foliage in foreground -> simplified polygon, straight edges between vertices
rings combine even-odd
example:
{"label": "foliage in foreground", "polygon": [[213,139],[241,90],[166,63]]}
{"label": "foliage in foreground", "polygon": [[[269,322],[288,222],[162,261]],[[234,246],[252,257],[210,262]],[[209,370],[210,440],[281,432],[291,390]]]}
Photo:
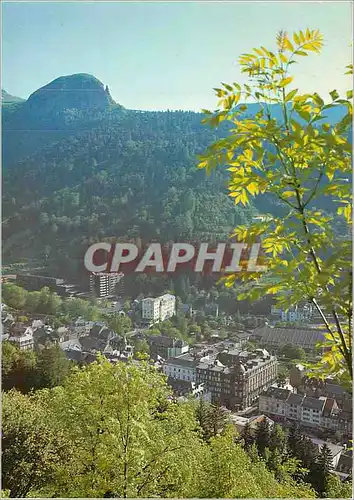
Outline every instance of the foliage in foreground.
{"label": "foliage in foreground", "polygon": [[[267,273],[244,273],[244,279],[249,285],[241,296],[254,300],[267,294],[276,297],[278,306],[285,309],[300,303],[306,298],[315,306],[327,331],[325,344],[326,350],[320,363],[315,367],[316,375],[341,374],[343,383],[352,380],[352,355],[351,338],[352,314],[352,274],[350,229],[352,220],[351,211],[351,188],[352,148],[350,141],[352,118],[352,89],[342,98],[336,90],[330,91],[330,103],[316,94],[301,94],[293,85],[291,70],[299,57],[308,56],[310,52],[319,53],[324,42],[319,30],[309,30],[294,33],[291,39],[285,31],[278,34],[276,53],[262,47],[240,57],[241,70],[249,79],[242,87],[239,83],[224,84],[215,92],[220,99],[219,109],[213,113],[207,110],[205,121],[216,128],[223,121],[230,125],[228,135],[212,144],[200,158],[199,167],[211,171],[218,165],[227,166],[230,173],[229,184],[230,197],[238,204],[248,205],[251,198],[272,197],[283,210],[278,216],[265,218],[248,226],[239,226],[232,234],[240,241],[249,243],[261,240],[264,251],[267,257]],[[326,113],[340,108],[347,111],[334,127],[326,119]],[[240,99],[257,103],[259,110],[255,117],[247,117],[247,104],[238,105]],[[319,208],[324,199],[329,200],[335,215],[329,215]],[[225,277],[226,284],[232,287],[239,274]],[[334,235],[334,225],[341,225],[342,237]],[[281,111],[281,119],[274,118],[274,107]]]}
{"label": "foliage in foreground", "polygon": [[205,442],[197,422],[193,403],[176,403],[169,398],[170,394],[163,377],[151,366],[120,363],[113,365],[103,358],[86,367],[77,370],[65,380],[63,386],[39,391],[30,395],[24,395],[14,390],[3,394],[3,488],[10,490],[11,497],[37,496],[44,497],[101,497],[105,496],[134,497],[304,497],[314,497],[314,492],[307,485],[296,483],[288,474],[283,477],[282,483],[278,482],[262,461],[254,463],[236,440],[231,426]]}

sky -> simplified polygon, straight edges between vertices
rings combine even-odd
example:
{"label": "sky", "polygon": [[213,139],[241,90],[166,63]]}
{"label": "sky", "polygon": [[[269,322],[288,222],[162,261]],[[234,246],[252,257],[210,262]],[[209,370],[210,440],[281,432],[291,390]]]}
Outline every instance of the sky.
{"label": "sky", "polygon": [[320,29],[326,39],[322,54],[302,58],[296,69],[295,84],[302,92],[315,91],[324,96],[335,88],[342,91],[352,88],[350,77],[343,75],[345,66],[351,62],[352,54],[351,44],[353,29],[350,1],[305,2],[131,2],[2,2],[2,88],[11,94],[26,98],[34,91],[60,76],[78,73],[91,73],[108,86],[115,101],[130,109],[160,110],[169,109],[216,109],[217,100],[212,89],[222,82],[244,81],[237,64],[239,55],[261,45],[275,49],[275,35],[279,30]]}

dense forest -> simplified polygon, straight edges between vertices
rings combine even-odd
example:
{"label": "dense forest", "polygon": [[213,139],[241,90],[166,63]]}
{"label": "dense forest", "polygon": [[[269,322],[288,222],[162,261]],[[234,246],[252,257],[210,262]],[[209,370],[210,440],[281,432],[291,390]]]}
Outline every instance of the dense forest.
{"label": "dense forest", "polygon": [[[90,244],[107,238],[148,242],[154,240],[163,242],[183,240],[206,241],[225,240],[236,225],[248,223],[258,212],[277,212],[278,208],[269,197],[262,198],[258,206],[236,207],[227,194],[227,172],[220,168],[209,177],[196,168],[196,156],[219,136],[225,134],[225,125],[214,131],[201,123],[202,115],[198,113],[177,111],[155,112],[143,112],[126,109],[112,101],[108,88],[92,76],[79,74],[60,78],[32,94],[26,102],[5,97],[3,104],[3,241],[4,264],[33,259],[41,262],[50,274],[83,281],[87,280],[83,265],[83,255]],[[251,105],[246,114],[256,112],[255,105]],[[88,92],[80,92],[84,87]]]}

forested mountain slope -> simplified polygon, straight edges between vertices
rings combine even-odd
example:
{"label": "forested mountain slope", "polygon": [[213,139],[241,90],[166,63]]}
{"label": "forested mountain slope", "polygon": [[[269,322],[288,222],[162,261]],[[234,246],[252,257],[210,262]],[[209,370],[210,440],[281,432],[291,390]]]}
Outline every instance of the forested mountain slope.
{"label": "forested mountain slope", "polygon": [[[202,115],[194,112],[144,112],[127,110],[113,101],[107,88],[92,75],[81,74],[59,78],[31,95],[27,101],[22,102],[9,114],[3,106],[3,258],[5,263],[25,258],[50,260],[52,272],[73,276],[82,273],[82,257],[89,244],[107,237],[140,238],[147,241],[157,239],[163,242],[179,239],[210,240],[226,237],[234,226],[247,222],[257,211],[255,207],[243,208],[235,207],[227,195],[226,172],[220,169],[208,177],[196,168],[195,155],[201,152],[220,135],[225,135],[225,125],[215,132],[201,123]],[[265,198],[258,208],[262,211],[276,211],[269,198]],[[251,105],[247,113],[256,113],[257,105]],[[274,107],[275,117],[280,112]]]}

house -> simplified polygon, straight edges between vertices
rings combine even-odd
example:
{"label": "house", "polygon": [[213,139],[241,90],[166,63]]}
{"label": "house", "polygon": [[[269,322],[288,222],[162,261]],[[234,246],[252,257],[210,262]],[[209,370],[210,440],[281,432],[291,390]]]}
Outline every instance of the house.
{"label": "house", "polygon": [[312,425],[319,426],[320,422],[320,418],[322,414],[326,402],[325,398],[323,399],[318,399],[310,397],[304,397],[301,405],[299,405],[302,411],[301,420],[305,425],[307,424]]}
{"label": "house", "polygon": [[17,346],[21,350],[33,350],[34,344],[33,331],[31,327],[27,326],[22,323],[16,323],[11,327],[8,339],[8,341],[12,343]]}
{"label": "house", "polygon": [[319,453],[324,445],[326,445],[329,449],[332,455],[332,469],[335,470],[337,469],[342,452],[345,450],[344,446],[340,446],[327,441],[325,441],[315,438],[310,438],[313,444],[317,447]]}
{"label": "house", "polygon": [[[302,416],[301,404],[302,404],[304,398],[305,397],[301,394],[290,393],[288,399],[286,400],[285,407],[285,414],[288,418],[293,420],[300,421]],[[259,405],[261,405],[261,396],[260,398]],[[274,414],[276,414],[275,411]]]}
{"label": "house", "polygon": [[231,420],[239,434],[241,434],[247,424],[249,424],[250,434],[254,436],[258,427],[259,423],[265,420],[268,422],[270,428],[274,427],[274,421],[265,415],[254,416],[249,418],[234,414],[230,415]]}
{"label": "house", "polygon": [[92,321],[88,321],[81,317],[80,317],[76,319],[73,325],[74,327],[74,329],[79,329],[77,330],[81,331],[88,333],[91,330],[95,323]]}
{"label": "house", "polygon": [[353,467],[353,459],[352,452],[351,452],[344,450],[341,454],[337,464],[336,471],[348,475],[346,476],[350,476],[352,475]]}
{"label": "house", "polygon": [[60,348],[64,351],[76,351],[81,352],[82,350],[82,346],[78,340],[79,339],[72,339],[60,343]]}
{"label": "house", "polygon": [[149,345],[150,351],[150,356],[155,359],[159,356],[164,359],[172,358],[188,352],[189,350],[189,345],[182,340],[178,339],[174,339],[166,336],[160,335],[149,335],[146,339]]}
{"label": "house", "polygon": [[259,344],[272,350],[276,350],[283,346],[288,345],[299,347],[310,353],[319,352],[316,346],[319,342],[323,341],[325,332],[316,328],[283,328],[271,327],[268,325],[267,325],[254,329],[251,336],[251,340],[256,340]]}
{"label": "house", "polygon": [[304,304],[301,306],[295,306],[288,310],[284,310],[280,309],[273,305],[271,308],[271,315],[278,317],[280,321],[287,322],[302,322],[309,321],[313,316],[314,309],[311,304]]}
{"label": "house", "polygon": [[259,401],[259,408],[260,412],[266,411],[268,413],[286,415],[286,402],[290,394],[289,390],[276,387],[269,387],[266,393],[268,397],[267,396],[266,404],[262,404],[264,400],[261,394],[260,396]]}
{"label": "house", "polygon": [[167,380],[167,384],[173,389],[174,395],[180,398],[185,398],[191,396],[195,397],[197,399],[203,399],[204,401],[211,402],[211,394],[203,384],[197,384],[194,382],[180,380],[174,379],[169,377]]}
{"label": "house", "polygon": [[32,329],[34,330],[39,328],[44,327],[45,323],[40,319],[34,319],[32,322]]}
{"label": "house", "polygon": [[124,274],[122,273],[115,274],[111,273],[91,273],[89,280],[90,293],[95,297],[101,298],[113,296],[117,294],[122,295],[124,292]]}

